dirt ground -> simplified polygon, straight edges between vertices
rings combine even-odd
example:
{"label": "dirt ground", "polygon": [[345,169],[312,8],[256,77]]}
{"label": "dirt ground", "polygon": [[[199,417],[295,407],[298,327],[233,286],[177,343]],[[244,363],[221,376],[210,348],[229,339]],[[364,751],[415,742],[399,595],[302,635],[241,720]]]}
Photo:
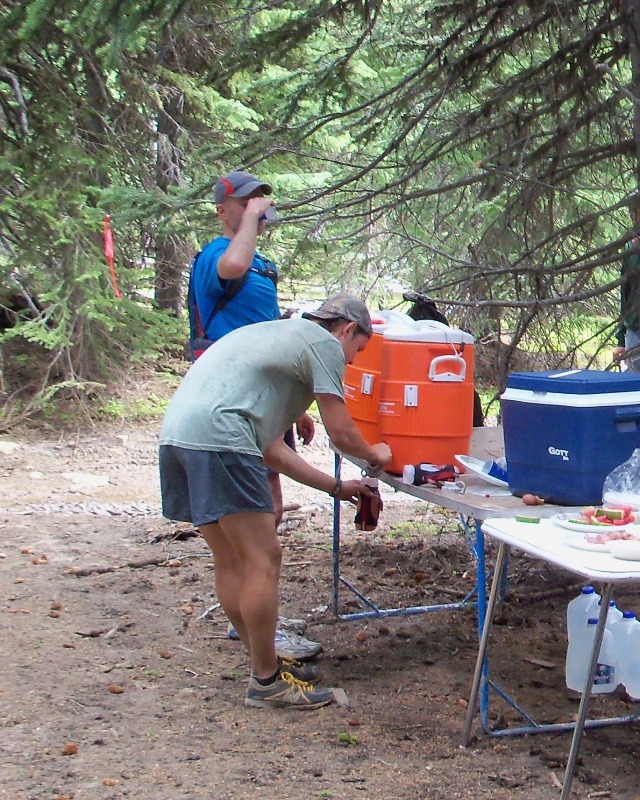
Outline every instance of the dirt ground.
{"label": "dirt ground", "polygon": [[[187,527],[161,519],[156,471],[156,422],[134,427],[97,427],[61,434],[10,431],[0,436],[0,576],[2,636],[0,667],[0,797],[15,800],[96,800],[129,797],[138,800],[218,800],[309,798],[408,800],[450,798],[557,799],[571,734],[491,738],[474,725],[475,738],[468,750],[459,747],[478,643],[474,608],[366,621],[336,622],[331,609],[331,505],[328,497],[285,482],[285,500],[300,507],[289,510],[282,535],[284,566],[281,590],[282,612],[309,620],[308,636],[322,643],[323,684],[344,688],[351,707],[332,706],[310,713],[249,709],[242,704],[249,667],[239,644],[226,639],[224,614],[214,606],[212,561],[202,541]],[[378,529],[369,535],[354,531],[352,507],[343,507],[343,574],[382,606],[447,603],[462,597],[474,587],[474,562],[456,517],[384,490],[385,508]],[[579,703],[564,687],[565,603],[579,591],[572,577],[534,562],[512,560],[509,598],[499,609],[491,658],[492,676],[541,722],[572,719]],[[577,798],[639,799],[639,728],[634,725],[592,730],[584,737],[574,791]],[[612,696],[591,703],[593,716],[632,713],[638,707]],[[489,712],[494,725],[521,724],[515,714],[494,694]],[[321,434],[305,456],[329,471],[333,459]],[[619,605],[640,611],[638,597],[631,593],[618,597]],[[357,610],[358,598],[342,596],[342,611]]]}

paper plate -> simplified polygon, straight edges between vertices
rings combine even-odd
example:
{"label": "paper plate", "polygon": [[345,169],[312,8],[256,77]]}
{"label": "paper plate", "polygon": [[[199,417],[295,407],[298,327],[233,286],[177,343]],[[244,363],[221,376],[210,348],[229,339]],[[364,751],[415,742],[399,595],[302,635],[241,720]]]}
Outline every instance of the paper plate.
{"label": "paper plate", "polygon": [[595,543],[587,541],[584,533],[576,532],[571,534],[567,534],[564,541],[568,546],[582,550],[605,553],[610,553],[609,547],[609,543]]}
{"label": "paper plate", "polygon": [[575,522],[569,521],[579,519],[578,513],[562,513],[549,517],[550,520],[562,527],[573,532],[587,533],[596,535],[600,533],[605,533],[609,531],[616,531],[621,532],[627,530],[632,523],[618,526],[619,525],[591,525],[587,523]]}
{"label": "paper plate", "polygon": [[482,471],[485,461],[466,455],[454,455],[455,459],[463,465],[468,471],[477,475],[485,481],[496,486],[504,487],[508,487],[508,482],[496,478],[487,474]]}
{"label": "paper plate", "polygon": [[613,540],[607,543],[607,546],[612,555],[617,559],[635,561],[640,561],[640,540]]}

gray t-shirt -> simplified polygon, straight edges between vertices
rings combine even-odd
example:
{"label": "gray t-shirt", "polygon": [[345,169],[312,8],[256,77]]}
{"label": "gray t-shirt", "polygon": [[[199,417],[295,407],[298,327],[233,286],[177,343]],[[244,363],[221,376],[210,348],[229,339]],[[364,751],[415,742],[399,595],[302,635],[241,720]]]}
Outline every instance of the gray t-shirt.
{"label": "gray t-shirt", "polygon": [[314,322],[303,319],[290,319],[249,325],[228,333],[208,349],[191,367],[168,406],[160,433],[160,444],[199,450],[228,451],[259,455],[276,439],[283,434],[301,414],[305,412],[317,394],[331,394],[343,397],[342,382],[345,364],[343,348],[334,336]]}

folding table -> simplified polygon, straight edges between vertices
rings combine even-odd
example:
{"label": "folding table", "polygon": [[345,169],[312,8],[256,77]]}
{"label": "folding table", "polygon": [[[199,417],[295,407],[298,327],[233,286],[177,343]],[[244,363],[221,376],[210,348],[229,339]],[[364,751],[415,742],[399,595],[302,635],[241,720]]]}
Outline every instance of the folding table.
{"label": "folding table", "polygon": [[[336,617],[342,620],[353,620],[391,616],[402,616],[442,610],[451,610],[477,606],[480,626],[485,617],[486,599],[486,574],[484,544],[481,525],[486,520],[496,517],[514,517],[521,514],[542,518],[563,511],[571,511],[566,507],[559,507],[551,505],[525,506],[520,498],[509,494],[507,490],[494,487],[477,476],[466,473],[460,477],[466,488],[463,493],[453,491],[452,487],[442,488],[427,485],[417,486],[404,484],[400,478],[382,472],[378,479],[397,491],[411,495],[421,500],[455,512],[459,515],[473,555],[476,560],[476,587],[460,602],[392,608],[381,608],[342,575],[340,569],[340,501],[334,501],[333,518],[333,581],[332,608]],[[350,613],[340,613],[340,589],[341,585],[353,593],[367,610]],[[363,469],[365,463],[345,456],[335,452],[335,476],[340,477],[343,458]]]}
{"label": "folding table", "polygon": [[[640,710],[636,714],[597,720],[587,720],[587,711],[610,601],[615,583],[640,583],[640,562],[616,559],[611,554],[577,549],[566,542],[568,533],[549,520],[543,520],[538,524],[525,523],[506,518],[488,519],[482,526],[482,533],[500,543],[489,598],[483,617],[482,631],[462,740],[463,746],[468,746],[479,693],[483,729],[493,735],[512,735],[574,730],[564,778],[561,800],[568,798],[581,739],[584,728],[632,722],[640,718]],[[589,672],[582,695],[577,719],[573,722],[538,724],[489,678],[488,649],[494,611],[498,598],[502,572],[505,568],[507,552],[511,546],[531,556],[572,572],[585,578],[585,583],[595,582],[603,584],[601,608],[595,634]],[[493,689],[529,722],[529,726],[493,731],[488,729],[488,706],[487,695],[489,687]]]}

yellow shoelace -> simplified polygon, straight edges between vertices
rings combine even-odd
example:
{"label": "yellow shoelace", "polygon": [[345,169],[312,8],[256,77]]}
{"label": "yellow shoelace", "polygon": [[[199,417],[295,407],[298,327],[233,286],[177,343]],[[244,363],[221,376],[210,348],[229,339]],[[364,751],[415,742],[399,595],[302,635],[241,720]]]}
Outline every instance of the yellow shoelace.
{"label": "yellow shoelace", "polygon": [[289,666],[301,668],[303,664],[296,659],[292,657],[286,656],[280,656],[279,660],[282,666]]}
{"label": "yellow shoelace", "polygon": [[313,691],[314,688],[313,685],[303,681],[296,678],[290,673],[285,671],[280,673],[280,678],[286,682],[293,686],[299,687],[302,691]]}

